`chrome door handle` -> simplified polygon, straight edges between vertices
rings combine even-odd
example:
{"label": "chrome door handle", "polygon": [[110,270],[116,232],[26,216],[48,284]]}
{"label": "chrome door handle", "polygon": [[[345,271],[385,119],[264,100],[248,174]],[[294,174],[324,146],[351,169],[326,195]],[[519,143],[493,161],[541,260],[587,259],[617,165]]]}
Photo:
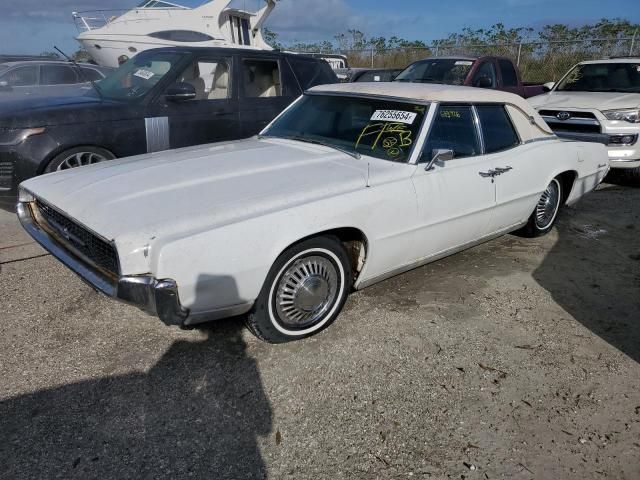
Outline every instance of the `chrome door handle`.
{"label": "chrome door handle", "polygon": [[496,167],[495,170],[497,174],[500,174],[505,173],[513,169],[511,166],[508,166],[504,167]]}
{"label": "chrome door handle", "polygon": [[484,178],[495,177],[498,173],[494,170],[490,170],[487,172],[479,172],[479,175]]}

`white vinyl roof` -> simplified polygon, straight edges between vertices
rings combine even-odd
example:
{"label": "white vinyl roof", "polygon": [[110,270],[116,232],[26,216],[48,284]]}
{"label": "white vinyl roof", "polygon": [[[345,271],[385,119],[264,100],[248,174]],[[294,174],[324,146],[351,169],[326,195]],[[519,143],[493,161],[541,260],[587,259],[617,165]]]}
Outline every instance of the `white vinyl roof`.
{"label": "white vinyl roof", "polygon": [[546,132],[551,133],[550,129],[534,108],[523,98],[514,94],[490,89],[434,84],[427,84],[403,82],[360,82],[355,83],[339,83],[316,86],[307,91],[314,93],[329,93],[382,96],[399,98],[423,102],[500,103],[511,105],[530,118],[534,119],[539,128]]}

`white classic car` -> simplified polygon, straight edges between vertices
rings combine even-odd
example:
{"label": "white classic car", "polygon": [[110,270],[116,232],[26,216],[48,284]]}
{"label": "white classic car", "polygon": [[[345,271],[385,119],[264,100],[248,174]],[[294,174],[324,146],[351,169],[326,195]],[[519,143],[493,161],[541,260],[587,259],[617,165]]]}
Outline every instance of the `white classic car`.
{"label": "white classic car", "polygon": [[630,179],[640,180],[640,145],[638,141],[640,133],[640,58],[617,58],[605,60],[588,61],[577,64],[556,84],[545,84],[552,89],[549,93],[530,98],[529,102],[533,105],[558,136],[571,139],[601,143],[607,146],[611,167],[617,174]]}
{"label": "white classic car", "polygon": [[549,232],[561,205],[573,203],[600,183],[610,167],[605,147],[598,144],[559,140],[535,111],[522,98],[503,92],[440,85],[361,83],[314,87],[292,104],[256,138],[149,154],[41,176],[22,183],[17,211],[24,227],[38,242],[91,285],[109,296],[135,305],[173,325],[187,326],[218,318],[243,314],[252,333],[269,342],[282,342],[311,335],[335,320],[350,292],[516,229],[531,237]]}

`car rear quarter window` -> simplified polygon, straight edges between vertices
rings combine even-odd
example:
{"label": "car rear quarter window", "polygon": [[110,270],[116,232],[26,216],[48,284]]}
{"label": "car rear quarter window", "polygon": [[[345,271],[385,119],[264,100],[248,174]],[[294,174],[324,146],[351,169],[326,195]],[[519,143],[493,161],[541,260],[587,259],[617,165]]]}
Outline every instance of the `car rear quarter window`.
{"label": "car rear quarter window", "polygon": [[279,63],[277,60],[265,59],[243,59],[241,66],[241,73],[242,91],[245,98],[265,98],[282,96],[282,84]]}
{"label": "car rear quarter window", "polygon": [[72,67],[63,65],[41,65],[41,78],[40,85],[49,85],[72,84],[78,83],[77,75]]}
{"label": "car rear quarter window", "polygon": [[419,162],[428,162],[432,159],[434,150],[441,149],[453,150],[454,154],[454,158],[460,158],[478,155],[481,153],[480,143],[478,138],[471,107],[441,104],[438,108],[421,157]]}
{"label": "car rear quarter window", "polygon": [[518,135],[503,105],[481,105],[476,107],[481,124],[483,137],[485,148],[485,153],[493,153],[509,149],[519,144],[520,142]]}
{"label": "car rear quarter window", "polygon": [[518,83],[517,74],[513,65],[509,60],[504,59],[500,59],[499,64],[502,76],[503,86],[506,87],[517,87]]}
{"label": "car rear quarter window", "polygon": [[295,74],[302,89],[306,90],[316,85],[336,83],[337,79],[331,68],[327,62],[320,60],[308,59],[302,58],[288,57],[288,60]]}

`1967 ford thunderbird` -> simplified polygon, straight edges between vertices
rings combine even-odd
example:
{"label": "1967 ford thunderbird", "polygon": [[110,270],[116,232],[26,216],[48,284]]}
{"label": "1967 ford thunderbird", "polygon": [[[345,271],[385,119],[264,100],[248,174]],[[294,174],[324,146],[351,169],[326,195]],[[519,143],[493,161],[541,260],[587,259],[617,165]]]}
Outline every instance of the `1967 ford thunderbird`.
{"label": "1967 ford thunderbird", "polygon": [[360,289],[391,276],[517,229],[527,236],[543,235],[551,229],[562,205],[571,204],[598,185],[609,169],[607,152],[603,145],[559,140],[527,102],[510,93],[439,85],[360,83],[316,87],[305,93],[255,138],[149,154],[46,175],[22,183],[17,211],[24,227],[44,247],[92,286],[113,298],[136,305],[171,325],[187,326],[222,317],[243,315],[250,330],[265,341],[282,342],[309,336],[330,324],[339,314],[350,291]]}

